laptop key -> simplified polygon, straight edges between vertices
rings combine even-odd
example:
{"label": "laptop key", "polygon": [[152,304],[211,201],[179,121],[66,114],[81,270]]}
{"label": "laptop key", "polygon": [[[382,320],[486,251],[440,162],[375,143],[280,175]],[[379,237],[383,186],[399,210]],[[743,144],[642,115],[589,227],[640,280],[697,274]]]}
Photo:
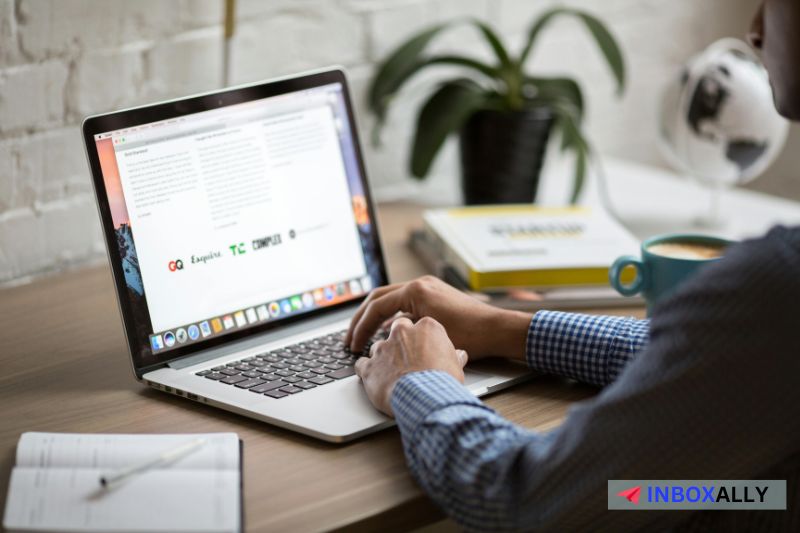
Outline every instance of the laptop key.
{"label": "laptop key", "polygon": [[201,377],[211,373],[211,370],[203,370],[196,373],[197,376],[201,376]]}
{"label": "laptop key", "polygon": [[302,392],[304,389],[296,387],[289,385],[278,390],[291,394],[294,394],[300,392]]}
{"label": "laptop key", "polygon": [[294,375],[294,372],[287,370],[278,370],[274,372],[275,375],[285,377]]}
{"label": "laptop key", "polygon": [[263,359],[268,362],[273,363],[277,363],[281,361],[281,358],[276,355],[271,354],[266,356]]}
{"label": "laptop key", "polygon": [[270,381],[253,387],[249,389],[252,393],[253,392],[261,394],[287,385],[287,383],[283,381],[278,380],[276,381]]}
{"label": "laptop key", "polygon": [[286,393],[279,390],[274,390],[269,392],[265,393],[266,396],[269,396],[277,399],[282,398],[287,396],[290,395]]}
{"label": "laptop key", "polygon": [[342,366],[344,365],[336,364],[332,364],[334,363],[330,364],[326,364],[325,367],[326,368],[333,370],[338,370],[344,367]]}
{"label": "laptop key", "polygon": [[290,370],[294,372],[302,372],[306,370],[307,370],[304,366],[298,365],[292,365],[294,366],[290,366],[289,369]]}
{"label": "laptop key", "polygon": [[310,371],[316,374],[321,374],[319,375],[326,374],[332,372],[330,369],[322,368],[314,368]]}
{"label": "laptop key", "polygon": [[233,369],[229,368],[225,368],[219,372],[228,376],[235,376],[240,374],[240,371]]}
{"label": "laptop key", "polygon": [[254,378],[258,377],[262,375],[260,372],[253,370],[249,370],[251,371],[244,372],[242,375],[249,378]]}
{"label": "laptop key", "polygon": [[303,366],[313,369],[313,368],[317,368],[323,365],[314,361],[307,361],[309,362],[305,362]]}
{"label": "laptop key", "polygon": [[247,378],[243,376],[239,375],[234,375],[236,376],[229,376],[226,378],[219,381],[221,383],[230,384],[234,384],[247,380]]}
{"label": "laptop key", "polygon": [[312,361],[316,359],[317,355],[313,354],[309,353],[311,354],[302,354],[297,356],[297,359],[308,361]]}
{"label": "laptop key", "polygon": [[312,373],[308,371],[297,373],[296,376],[305,379],[309,379],[315,377],[315,374]]}
{"label": "laptop key", "polygon": [[314,388],[317,386],[312,383],[310,383],[306,381],[299,381],[293,384],[295,386],[302,389],[309,389]]}
{"label": "laptop key", "polygon": [[317,360],[317,362],[325,364],[334,362],[334,359],[330,357],[325,356],[323,357],[319,357]]}
{"label": "laptop key", "polygon": [[252,357],[248,357],[243,359],[242,361],[248,363],[256,359],[255,358],[254,356]]}
{"label": "laptop key", "polygon": [[248,389],[266,382],[262,379],[250,379],[245,381],[234,384],[237,388]]}
{"label": "laptop key", "polygon": [[217,372],[213,372],[213,373],[205,375],[205,378],[217,381],[222,379],[226,377],[224,374]]}
{"label": "laptop key", "polygon": [[276,363],[272,363],[271,366],[272,368],[279,369],[284,369],[288,368],[289,365],[286,364],[282,362],[278,362]]}
{"label": "laptop key", "polygon": [[308,380],[310,382],[316,385],[323,385],[335,381],[325,376],[317,376],[319,377],[312,378]]}
{"label": "laptop key", "polygon": [[255,360],[248,363],[252,366],[258,368],[265,366],[267,364],[265,361],[261,360]]}
{"label": "laptop key", "polygon": [[218,366],[211,369],[216,372],[217,372],[225,368],[227,368],[223,365],[222,366]]}
{"label": "laptop key", "polygon": [[326,375],[329,377],[336,379],[340,379],[354,375],[355,375],[355,370],[353,366],[348,366],[332,372]]}
{"label": "laptop key", "polygon": [[297,377],[293,376],[286,376],[281,378],[288,383],[295,383],[301,381],[301,379]]}

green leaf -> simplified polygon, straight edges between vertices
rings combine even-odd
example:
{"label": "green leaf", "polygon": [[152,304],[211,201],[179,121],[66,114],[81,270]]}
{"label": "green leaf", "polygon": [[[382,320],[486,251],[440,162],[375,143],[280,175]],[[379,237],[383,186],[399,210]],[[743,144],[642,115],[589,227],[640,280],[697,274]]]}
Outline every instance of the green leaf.
{"label": "green leaf", "polygon": [[534,23],[529,30],[527,40],[520,54],[518,62],[522,65],[527,59],[537,38],[545,26],[555,17],[572,11],[571,9],[558,7],[547,11],[540,16]]}
{"label": "green leaf", "polygon": [[609,66],[616,81],[618,94],[622,93],[625,83],[625,65],[621,51],[616,41],[603,23],[595,17],[584,11],[570,8],[563,8],[559,7],[547,11],[533,24],[528,33],[528,38],[522,50],[518,61],[520,65],[524,64],[528,57],[536,40],[544,27],[552,21],[556,16],[565,15],[575,16],[583,22],[594,39]]}
{"label": "green leaf", "polygon": [[581,149],[576,149],[575,158],[575,169],[572,193],[570,197],[570,204],[575,204],[577,201],[584,185],[585,180],[587,155],[585,151]]}
{"label": "green leaf", "polygon": [[617,94],[623,93],[625,82],[625,66],[623,57],[620,49],[616,41],[603,23],[595,17],[585,12],[577,11],[574,13],[582,19],[597,43],[607,62],[617,82]]}
{"label": "green leaf", "polygon": [[370,86],[368,93],[368,103],[370,108],[377,116],[379,121],[384,120],[388,97],[394,93],[408,78],[412,74],[420,68],[420,56],[433,38],[450,24],[437,25],[420,32],[398,47],[381,65]]}
{"label": "green leaf", "polygon": [[422,108],[418,116],[412,149],[410,167],[413,176],[420,179],[426,176],[432,164],[448,135],[460,129],[469,117],[477,110],[481,108],[488,98],[486,92],[478,85],[469,79],[460,79],[443,84],[438,90],[434,92]]}
{"label": "green leaf", "polygon": [[508,52],[497,35],[490,26],[476,19],[472,19],[471,21],[481,32],[491,47],[497,57],[502,68],[510,70],[513,68],[513,63]]}
{"label": "green leaf", "polygon": [[560,128],[562,136],[562,146],[566,147],[574,151],[575,155],[575,168],[570,203],[574,204],[577,200],[584,185],[587,165],[587,161],[590,155],[590,149],[577,124],[574,108],[571,106],[560,104],[556,104],[552,106],[558,117],[558,127]]}
{"label": "green leaf", "polygon": [[379,134],[385,120],[385,111],[392,96],[399,88],[404,83],[420,70],[431,65],[450,65],[464,67],[472,69],[491,79],[495,78],[497,74],[497,69],[484,63],[467,57],[447,55],[434,56],[420,60],[414,65],[408,69],[404,78],[400,80],[396,80],[397,86],[393,87],[390,92],[386,95],[382,105],[383,107],[380,111],[374,110],[378,119],[372,131],[372,144],[378,146],[380,142]]}
{"label": "green leaf", "polygon": [[[582,91],[578,83],[574,80],[570,78],[551,78],[529,77],[525,81],[536,89],[537,93],[533,101],[537,105],[541,105],[550,106],[554,105],[569,106],[573,108],[574,114],[574,119],[579,127],[582,122],[584,114],[584,99]],[[569,147],[568,138],[564,137],[562,141],[561,149],[563,150]]]}

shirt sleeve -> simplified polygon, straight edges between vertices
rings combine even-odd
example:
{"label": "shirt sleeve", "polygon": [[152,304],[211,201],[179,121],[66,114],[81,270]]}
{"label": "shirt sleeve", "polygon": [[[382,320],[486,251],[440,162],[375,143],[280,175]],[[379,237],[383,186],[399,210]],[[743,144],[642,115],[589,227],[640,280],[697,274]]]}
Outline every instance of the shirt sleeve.
{"label": "shirt sleeve", "polygon": [[[398,381],[391,398],[411,472],[431,498],[467,531],[533,530],[554,531],[669,529],[689,520],[738,520],[739,529],[747,529],[744,512],[695,514],[656,509],[643,513],[607,510],[607,482],[612,479],[760,479],[767,471],[768,479],[800,479],[797,471],[786,465],[800,448],[800,393],[792,376],[800,374],[795,335],[800,282],[800,241],[796,252],[775,246],[745,246],[729,252],[721,262],[709,267],[655,309],[648,344],[615,381],[591,400],[573,405],[563,425],[546,435],[515,426],[484,405],[448,374],[432,371],[409,374]],[[715,522],[704,529],[732,529]],[[761,261],[763,257],[775,258],[773,263]]]}
{"label": "shirt sleeve", "polygon": [[530,367],[541,372],[559,375],[598,386],[604,386],[614,381],[625,367],[648,343],[650,320],[639,320],[629,317],[600,316],[542,310],[534,315],[529,328],[526,351],[527,361]]}
{"label": "shirt sleeve", "polygon": [[515,475],[516,455],[523,448],[532,447],[543,453],[553,435],[541,434],[525,430],[507,421],[481,402],[449,374],[439,371],[425,371],[405,375],[397,383],[392,395],[392,407],[403,438],[404,449],[410,471],[425,491],[466,529],[476,531],[515,530],[515,508],[519,501],[518,485],[508,480]]}

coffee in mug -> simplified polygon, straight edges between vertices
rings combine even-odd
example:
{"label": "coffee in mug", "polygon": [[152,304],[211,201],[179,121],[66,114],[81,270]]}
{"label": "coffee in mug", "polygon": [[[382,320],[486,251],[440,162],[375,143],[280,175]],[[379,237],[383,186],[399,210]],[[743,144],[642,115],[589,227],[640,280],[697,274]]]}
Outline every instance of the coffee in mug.
{"label": "coffee in mug", "polygon": [[649,252],[657,255],[679,259],[698,260],[705,260],[719,258],[724,254],[725,246],[714,246],[706,244],[687,242],[662,242],[651,245],[647,248]]}

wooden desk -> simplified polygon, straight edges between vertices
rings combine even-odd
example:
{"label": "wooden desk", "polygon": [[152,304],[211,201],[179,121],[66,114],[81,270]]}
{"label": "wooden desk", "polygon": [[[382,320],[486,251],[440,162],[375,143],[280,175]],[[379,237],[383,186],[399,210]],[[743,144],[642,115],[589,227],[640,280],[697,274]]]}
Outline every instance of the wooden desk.
{"label": "wooden desk", "polygon": [[[83,270],[0,291],[0,502],[4,502],[18,438],[23,431],[154,433],[183,432],[237,432],[245,442],[245,523],[247,531],[312,531],[345,528],[349,530],[401,530],[424,525],[443,516],[417,487],[406,470],[398,431],[393,428],[345,445],[333,445],[142,387],[133,380],[108,267]],[[530,428],[546,429],[557,425],[571,403],[591,396],[595,389],[544,378],[486,398],[488,404],[513,421]],[[424,273],[421,266],[404,246],[408,230],[420,223],[418,206],[389,203],[380,207],[379,216],[392,280],[406,280]]]}

